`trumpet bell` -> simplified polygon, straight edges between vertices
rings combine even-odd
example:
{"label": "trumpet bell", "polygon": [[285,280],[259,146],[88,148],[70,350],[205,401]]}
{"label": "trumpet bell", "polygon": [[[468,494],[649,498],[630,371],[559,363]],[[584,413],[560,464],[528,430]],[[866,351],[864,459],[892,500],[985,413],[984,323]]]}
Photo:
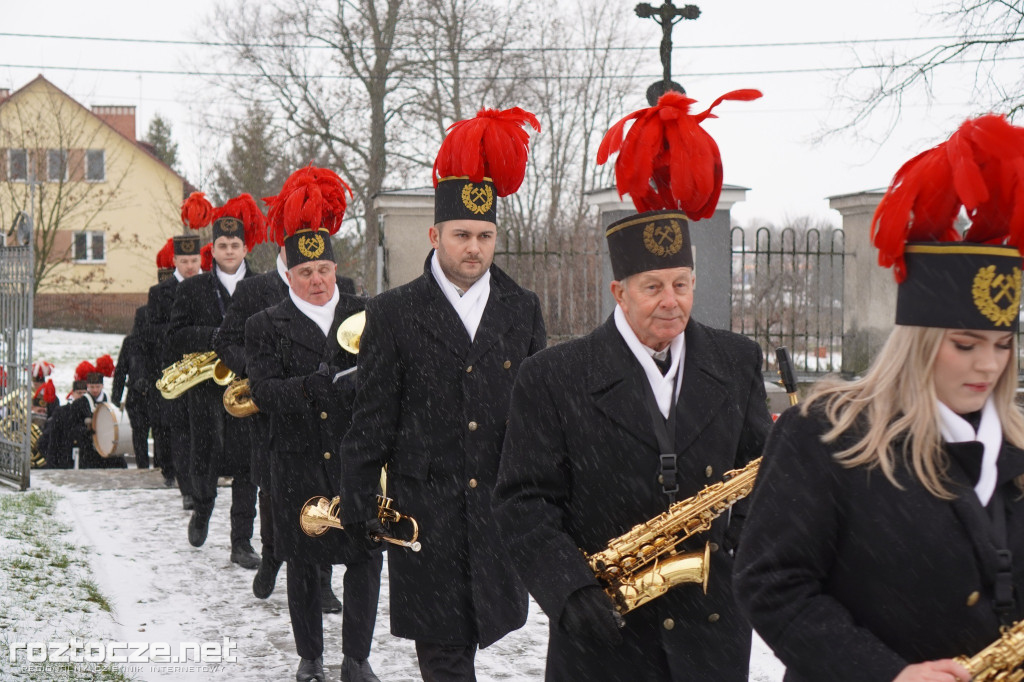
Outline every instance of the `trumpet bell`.
{"label": "trumpet bell", "polygon": [[366,315],[364,310],[343,320],[337,331],[337,340],[340,347],[344,350],[352,354],[358,354],[361,337],[366,321]]}
{"label": "trumpet bell", "polygon": [[340,502],[339,496],[331,500],[323,496],[316,496],[309,499],[300,510],[300,527],[305,534],[311,537],[319,537],[332,528],[342,529],[337,508]]}

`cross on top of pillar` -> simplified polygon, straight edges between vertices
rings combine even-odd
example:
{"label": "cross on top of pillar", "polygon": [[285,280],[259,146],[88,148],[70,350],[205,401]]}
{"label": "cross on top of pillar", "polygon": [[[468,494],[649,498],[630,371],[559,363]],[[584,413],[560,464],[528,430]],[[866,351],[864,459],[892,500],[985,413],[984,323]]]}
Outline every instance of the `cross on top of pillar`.
{"label": "cross on top of pillar", "polygon": [[696,20],[700,15],[700,9],[695,5],[686,5],[678,8],[671,0],[664,0],[663,4],[657,7],[647,3],[641,3],[635,6],[635,14],[641,18],[653,18],[662,28],[663,36],[660,47],[660,56],[663,67],[663,79],[651,85],[647,91],[647,98],[650,105],[654,106],[661,95],[669,90],[674,90],[685,93],[683,87],[671,80],[672,27],[683,19]]}

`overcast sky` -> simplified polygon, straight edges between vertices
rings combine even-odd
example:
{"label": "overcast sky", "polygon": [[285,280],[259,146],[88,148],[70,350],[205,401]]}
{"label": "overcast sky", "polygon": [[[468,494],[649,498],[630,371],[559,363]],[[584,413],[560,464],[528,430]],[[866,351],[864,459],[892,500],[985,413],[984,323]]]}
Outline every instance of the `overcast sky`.
{"label": "overcast sky", "polygon": [[[700,106],[732,88],[761,88],[765,97],[755,102],[726,102],[716,110],[720,118],[704,124],[722,149],[726,183],[751,187],[746,201],[733,207],[733,216],[743,222],[809,215],[838,221],[838,215],[828,209],[827,196],[886,186],[901,162],[946,138],[964,118],[986,112],[971,94],[972,68],[948,71],[935,83],[935,99],[930,105],[921,93],[904,103],[893,133],[884,144],[848,135],[815,146],[811,139],[827,125],[840,122],[845,112],[838,80],[843,68],[874,61],[874,55],[895,51],[907,54],[937,43],[926,38],[951,35],[952,28],[928,17],[947,5],[939,0],[861,0],[851,3],[799,0],[774,2],[710,0],[699,2],[701,18],[680,23],[674,33],[673,73]],[[169,44],[23,37],[15,34],[195,41],[212,6],[208,0],[176,0],[171,3],[59,0],[18,3],[7,0],[0,11],[0,87],[18,88],[40,73],[85,104],[129,104],[137,106],[138,135],[142,136],[155,112],[171,120],[185,175],[195,182],[213,159],[197,123],[205,100],[203,79],[183,74],[204,48]],[[641,20],[633,14],[634,0],[622,0],[622,22],[636,22],[651,49],[639,60],[638,73],[660,77],[657,47],[661,32],[652,20]],[[880,138],[887,122],[885,115],[864,131],[866,138]],[[623,115],[645,104],[640,91],[634,101],[623,103]],[[169,74],[122,73],[126,69],[174,72]]]}

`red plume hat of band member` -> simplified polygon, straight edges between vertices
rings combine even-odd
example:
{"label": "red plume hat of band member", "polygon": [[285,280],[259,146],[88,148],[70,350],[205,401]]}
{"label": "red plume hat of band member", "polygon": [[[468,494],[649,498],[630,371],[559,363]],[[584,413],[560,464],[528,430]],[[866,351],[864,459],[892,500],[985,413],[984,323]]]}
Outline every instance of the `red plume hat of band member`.
{"label": "red plume hat of band member", "polygon": [[99,372],[93,364],[88,361],[82,361],[76,367],[74,375],[74,381],[85,381],[89,374]]}
{"label": "red plume hat of band member", "polygon": [[282,246],[286,239],[301,230],[327,230],[331,236],[340,229],[347,206],[346,194],[353,197],[351,187],[332,170],[310,166],[294,171],[284,183],[278,195],[264,199],[268,206],[269,239]]}
{"label": "red plume hat of band member", "polygon": [[113,377],[115,370],[115,364],[109,354],[104,354],[97,359],[95,365],[96,370],[106,377]]}
{"label": "red plume hat of band member", "polygon": [[33,378],[40,381],[50,376],[54,368],[52,363],[45,361],[34,361],[31,369]]}
{"label": "red plume hat of band member", "polygon": [[202,272],[208,272],[213,269],[212,244],[207,244],[200,249],[200,254],[201,260],[200,265]]}
{"label": "red plume hat of band member", "polygon": [[169,238],[163,247],[157,252],[156,259],[156,266],[160,269],[171,269],[175,268],[173,259],[174,255],[174,249],[173,238]]}
{"label": "red plume hat of band member", "polygon": [[52,380],[48,380],[39,386],[35,391],[33,395],[33,399],[37,398],[41,395],[46,403],[53,403],[57,398],[55,387]]}
{"label": "red plume hat of band member", "polygon": [[[597,164],[603,165],[612,153],[620,153],[615,165],[616,185],[620,196],[629,193],[638,212],[673,209],[681,210],[692,220],[708,218],[714,214],[722,188],[723,170],[719,149],[714,140],[700,125],[705,119],[715,117],[712,110],[725,100],[751,101],[761,97],[763,93],[754,89],[742,89],[729,92],[716,99],[706,110],[698,114],[690,114],[690,107],[696,101],[679,92],[669,91],[662,95],[655,106],[639,110],[621,119],[608,130],[598,149]],[[628,132],[622,135],[628,121],[634,121]]]}
{"label": "red plume hat of band member", "polygon": [[181,212],[182,223],[192,229],[197,230],[207,226],[211,223],[214,218],[214,208],[203,192],[194,192],[183,202]]}
{"label": "red plume hat of band member", "polygon": [[[1024,128],[1013,126],[1001,115],[989,114],[965,122],[948,140],[912,158],[897,171],[887,192],[876,209],[872,222],[872,241],[879,251],[879,265],[893,268],[897,283],[906,279],[905,246],[907,242],[967,242],[977,244],[1024,246]],[[962,206],[972,224],[962,238],[954,225]]]}
{"label": "red plume hat of band member", "polygon": [[490,178],[499,197],[505,197],[516,192],[523,182],[528,158],[529,134],[523,127],[528,123],[535,131],[540,132],[540,124],[535,115],[519,107],[503,110],[481,108],[474,118],[454,122],[448,129],[433,166],[433,183],[436,188],[440,179],[455,176],[465,176],[474,183],[480,183],[485,178]]}
{"label": "red plume hat of band member", "polygon": [[224,205],[216,209],[213,216],[214,221],[224,217],[232,217],[240,220],[244,227],[246,248],[250,249],[267,240],[266,219],[253,197],[246,192],[238,196],[228,200]]}

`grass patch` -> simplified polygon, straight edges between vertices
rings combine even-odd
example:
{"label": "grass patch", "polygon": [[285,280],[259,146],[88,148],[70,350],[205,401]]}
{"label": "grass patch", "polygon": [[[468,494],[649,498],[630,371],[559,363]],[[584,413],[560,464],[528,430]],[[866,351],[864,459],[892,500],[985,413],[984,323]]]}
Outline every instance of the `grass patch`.
{"label": "grass patch", "polygon": [[87,595],[85,600],[97,604],[100,609],[111,614],[112,609],[108,601],[103,594],[99,591],[98,587],[94,581],[90,579],[79,580],[78,586],[85,591]]}

